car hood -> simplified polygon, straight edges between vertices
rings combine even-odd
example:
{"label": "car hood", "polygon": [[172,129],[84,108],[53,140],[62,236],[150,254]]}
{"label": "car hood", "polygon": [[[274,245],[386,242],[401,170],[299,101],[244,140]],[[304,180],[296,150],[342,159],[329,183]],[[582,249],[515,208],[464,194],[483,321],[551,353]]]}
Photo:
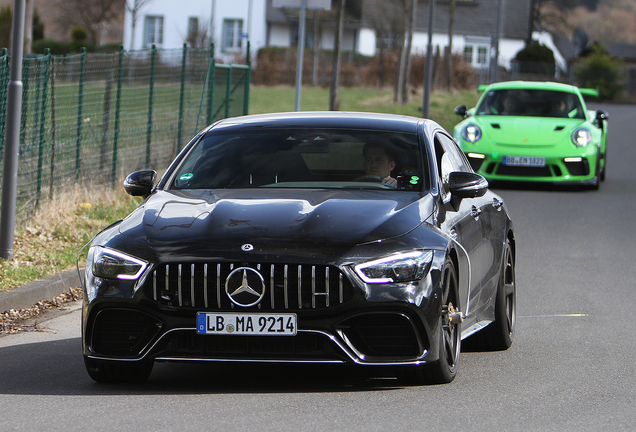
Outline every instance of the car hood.
{"label": "car hood", "polygon": [[228,250],[237,251],[244,244],[250,244],[263,254],[266,250],[306,248],[308,244],[318,247],[322,244],[332,247],[346,247],[400,236],[419,226],[433,211],[433,197],[407,192],[369,191],[285,190],[258,191],[258,198],[253,190],[225,190],[221,191],[158,191],[149,197],[145,203],[119,225],[120,233],[136,242],[148,245],[159,255],[180,251],[180,255],[208,255]]}
{"label": "car hood", "polygon": [[520,146],[528,147],[553,146],[566,141],[569,142],[571,134],[576,127],[582,124],[584,120],[578,119],[506,116],[478,116],[478,122],[482,127],[482,135],[495,144],[503,145]]}

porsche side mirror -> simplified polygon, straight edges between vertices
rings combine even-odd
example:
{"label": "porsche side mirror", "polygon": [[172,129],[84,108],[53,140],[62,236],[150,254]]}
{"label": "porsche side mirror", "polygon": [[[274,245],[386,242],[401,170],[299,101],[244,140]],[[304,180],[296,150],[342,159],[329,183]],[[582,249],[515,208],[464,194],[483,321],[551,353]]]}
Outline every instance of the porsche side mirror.
{"label": "porsche side mirror", "polygon": [[488,189],[488,181],[482,176],[478,174],[470,172],[451,172],[449,176],[449,189],[452,197],[459,199],[480,197],[484,195]]}
{"label": "porsche side mirror", "polygon": [[133,172],[124,180],[124,188],[127,193],[132,196],[138,196],[147,197],[152,191],[156,177],[156,172],[153,170],[143,170],[141,171]]}
{"label": "porsche side mirror", "polygon": [[468,107],[465,105],[460,105],[455,108],[454,113],[462,117],[466,117],[467,115]]}
{"label": "porsche side mirror", "polygon": [[595,118],[595,122],[594,120],[595,125],[601,129],[603,129],[604,126],[604,122],[608,120],[609,116],[607,112],[603,110],[597,110],[596,113]]}
{"label": "porsche side mirror", "polygon": [[597,110],[596,113],[596,117],[595,117],[597,121],[604,121],[609,119],[609,116],[607,112],[603,110]]}

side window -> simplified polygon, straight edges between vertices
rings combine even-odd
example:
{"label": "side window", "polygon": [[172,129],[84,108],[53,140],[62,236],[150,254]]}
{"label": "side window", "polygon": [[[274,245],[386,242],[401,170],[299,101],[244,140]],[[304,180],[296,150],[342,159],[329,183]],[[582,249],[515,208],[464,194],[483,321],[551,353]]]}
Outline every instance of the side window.
{"label": "side window", "polygon": [[452,159],[453,171],[469,172],[473,172],[473,171],[468,161],[463,153],[459,147],[453,139],[442,133],[438,133],[437,135],[445,152],[450,154]]}
{"label": "side window", "polygon": [[452,165],[450,162],[450,157],[446,152],[440,141],[440,134],[437,134],[434,140],[436,161],[438,176],[437,181],[439,185],[441,198],[445,201],[450,197],[449,179],[449,175],[452,170]]}

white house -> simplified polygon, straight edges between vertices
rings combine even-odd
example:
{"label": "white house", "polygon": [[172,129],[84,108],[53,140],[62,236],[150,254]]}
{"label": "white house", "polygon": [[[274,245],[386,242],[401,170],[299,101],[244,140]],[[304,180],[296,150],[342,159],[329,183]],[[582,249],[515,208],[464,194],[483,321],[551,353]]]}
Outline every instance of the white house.
{"label": "white house", "polygon": [[[212,34],[218,56],[231,58],[236,54],[244,53],[246,49],[246,40],[250,40],[251,46],[255,49],[266,45],[266,8],[267,0],[190,0],[183,2],[176,2],[172,0],[149,0],[139,9],[133,34],[132,15],[130,11],[126,11],[124,27],[124,48],[128,50],[150,48],[153,44],[159,48],[182,48],[184,43],[201,47],[208,46]],[[130,5],[135,0],[128,0]]]}
{"label": "white house", "polygon": [[[217,57],[230,61],[238,54],[245,54],[248,38],[253,55],[264,46],[290,47],[298,44],[299,23],[298,9],[282,9],[273,6],[273,0],[189,0],[185,3],[172,0],[148,0],[138,12],[133,36],[132,15],[127,10],[124,28],[124,48],[129,49],[149,48],[153,44],[162,48],[181,48],[186,42],[192,45],[207,46],[210,40],[208,35],[213,35]],[[477,69],[487,69],[494,54],[492,47],[496,33],[496,24],[500,22],[499,37],[499,65],[508,68],[516,53],[524,47],[529,27],[530,0],[457,0],[453,41],[453,51],[460,54]],[[347,0],[347,16],[343,38],[343,49],[371,56],[377,52],[376,34],[365,18],[365,13],[370,13],[366,0]],[[306,45],[310,47],[318,46],[324,49],[332,49],[334,44],[335,25],[334,14],[336,0],[332,0],[332,13],[309,10],[306,17]],[[449,0],[436,0],[432,45],[443,50],[448,44]],[[425,53],[428,41],[428,20],[429,0],[419,0],[413,46],[413,53]],[[532,36],[554,50],[558,66],[566,64],[547,33],[535,33]]]}

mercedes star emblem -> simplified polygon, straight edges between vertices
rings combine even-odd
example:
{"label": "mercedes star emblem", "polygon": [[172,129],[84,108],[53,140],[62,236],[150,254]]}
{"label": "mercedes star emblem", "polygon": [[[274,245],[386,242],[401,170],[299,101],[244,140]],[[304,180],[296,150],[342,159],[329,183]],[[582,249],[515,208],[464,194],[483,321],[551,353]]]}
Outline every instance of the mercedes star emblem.
{"label": "mercedes star emblem", "polygon": [[233,270],[228,276],[226,280],[225,287],[226,293],[231,301],[235,304],[242,307],[249,307],[258,304],[263,298],[265,294],[265,284],[262,275],[254,269],[247,267],[240,267]]}
{"label": "mercedes star emblem", "polygon": [[254,250],[254,246],[251,244],[243,244],[241,247],[242,250],[247,252],[252,251]]}

